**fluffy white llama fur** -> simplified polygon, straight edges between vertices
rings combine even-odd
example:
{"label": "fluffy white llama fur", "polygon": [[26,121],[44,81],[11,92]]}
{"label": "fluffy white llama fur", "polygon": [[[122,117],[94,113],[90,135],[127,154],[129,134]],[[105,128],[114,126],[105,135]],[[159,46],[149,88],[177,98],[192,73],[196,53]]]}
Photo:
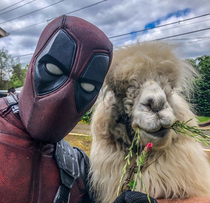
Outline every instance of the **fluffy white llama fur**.
{"label": "fluffy white llama fur", "polygon": [[[192,81],[196,73],[192,67],[175,56],[173,47],[165,43],[155,42],[148,43],[138,43],[121,48],[115,51],[112,65],[106,78],[104,91],[98,101],[92,120],[91,132],[93,140],[90,157],[91,163],[91,168],[90,172],[91,178],[90,184],[95,193],[97,199],[96,203],[111,203],[117,198],[117,190],[128,150],[126,146],[120,141],[119,137],[126,143],[130,143],[126,130],[125,125],[119,122],[119,117],[126,113],[131,119],[131,125],[135,126],[139,126],[141,134],[141,142],[144,146],[147,142],[152,142],[154,147],[148,160],[149,167],[143,169],[143,179],[147,190],[152,197],[157,198],[185,198],[193,196],[208,196],[210,193],[210,167],[202,147],[198,142],[181,134],[177,135],[174,131],[170,129],[165,131],[159,127],[169,128],[176,120],[185,121],[192,119],[189,124],[193,126],[197,125],[196,119],[183,95],[188,95],[193,86]],[[140,180],[138,179],[137,191],[141,191],[145,192],[141,187]],[[135,156],[132,157],[131,166],[135,161]],[[127,178],[128,172],[124,177]]]}

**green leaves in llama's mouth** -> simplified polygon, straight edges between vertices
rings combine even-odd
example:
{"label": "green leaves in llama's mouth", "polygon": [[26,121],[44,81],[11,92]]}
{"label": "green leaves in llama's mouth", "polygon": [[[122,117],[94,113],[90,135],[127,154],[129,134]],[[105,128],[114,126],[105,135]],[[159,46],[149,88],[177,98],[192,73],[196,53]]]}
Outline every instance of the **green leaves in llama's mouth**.
{"label": "green leaves in llama's mouth", "polygon": [[[144,184],[141,171],[142,169],[145,165],[149,156],[149,153],[152,149],[152,143],[148,143],[145,147],[143,151],[140,152],[140,132],[139,128],[136,128],[134,137],[133,138],[132,143],[125,158],[125,164],[123,168],[121,177],[119,183],[117,194],[118,195],[122,192],[127,189],[129,189],[133,191],[136,190],[137,184],[137,177],[140,177],[141,183],[140,183],[147,194],[148,200],[150,203],[151,201],[148,193],[146,190],[145,184]],[[176,134],[183,134],[188,137],[191,137],[195,139],[195,141],[202,142],[206,145],[210,145],[210,136],[209,136],[205,134],[205,130],[200,129],[196,126],[189,126],[188,124],[191,120],[191,119],[185,122],[176,121],[170,128],[174,130]],[[133,149],[136,144],[137,148],[136,157],[136,161],[132,166],[131,162],[131,158],[133,157]],[[128,170],[129,170],[128,177],[125,179],[124,177]],[[135,179],[134,178],[134,174],[136,174]],[[123,179],[124,181],[122,185],[122,183]]]}
{"label": "green leaves in llama's mouth", "polygon": [[[137,177],[139,176],[141,183],[140,183],[147,194],[148,201],[151,203],[151,201],[148,193],[144,184],[141,171],[143,167],[146,163],[149,155],[149,153],[152,149],[152,143],[148,143],[144,148],[142,152],[140,149],[140,133],[139,128],[137,128],[134,135],[131,146],[130,145],[129,151],[126,157],[125,158],[126,161],[122,171],[122,173],[119,184],[117,192],[117,196],[122,192],[127,189],[129,189],[133,191],[136,189],[137,185]],[[132,158],[133,154],[133,149],[136,144],[137,148],[136,157],[136,161],[132,166],[130,159]],[[129,173],[127,178],[124,181],[122,185],[122,182],[126,173],[129,168]],[[135,179],[134,178],[134,174],[136,174]]]}
{"label": "green leaves in llama's mouth", "polygon": [[179,133],[186,135],[188,137],[193,137],[195,141],[204,143],[205,145],[209,146],[210,144],[210,136],[205,133],[206,130],[200,129],[196,126],[190,126],[186,123],[188,123],[193,119],[191,119],[185,122],[176,121],[171,127],[175,132],[177,134],[181,134]]}

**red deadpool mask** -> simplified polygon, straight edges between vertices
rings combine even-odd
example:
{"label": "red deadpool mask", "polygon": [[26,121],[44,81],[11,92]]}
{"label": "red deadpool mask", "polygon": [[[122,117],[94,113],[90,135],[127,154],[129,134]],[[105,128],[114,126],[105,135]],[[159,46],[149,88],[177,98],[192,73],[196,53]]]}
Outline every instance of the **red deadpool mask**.
{"label": "red deadpool mask", "polygon": [[20,117],[27,131],[33,138],[41,141],[54,143],[60,140],[69,133],[81,118],[84,113],[93,105],[97,97],[111,62],[112,54],[112,44],[103,32],[95,26],[80,18],[69,16],[62,16],[49,23],[41,35],[35,52],[29,66],[24,87],[20,94],[19,103]]}

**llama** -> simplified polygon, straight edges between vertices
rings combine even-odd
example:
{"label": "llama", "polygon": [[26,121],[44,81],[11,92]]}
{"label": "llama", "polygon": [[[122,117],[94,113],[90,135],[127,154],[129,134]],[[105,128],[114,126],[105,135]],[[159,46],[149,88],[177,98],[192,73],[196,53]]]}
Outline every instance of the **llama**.
{"label": "llama", "polygon": [[[182,198],[207,196],[210,195],[210,166],[206,156],[200,143],[195,142],[193,138],[189,138],[182,134],[177,134],[170,128],[177,120],[181,122],[190,120],[188,125],[197,126],[197,121],[186,99],[191,93],[193,89],[193,81],[197,74],[193,67],[178,58],[175,53],[173,46],[162,42],[149,42],[139,43],[119,48],[115,51],[112,65],[106,78],[103,91],[97,102],[95,110],[92,118],[91,133],[93,139],[90,157],[91,164],[90,175],[91,179],[90,183],[92,190],[96,191],[96,195],[97,203],[112,203],[116,198],[123,167],[134,132],[137,127],[140,129],[140,142],[143,147],[150,141],[154,144],[146,165],[142,168],[142,174],[146,189],[150,196],[157,198]],[[140,191],[145,192],[142,186],[141,181],[138,176],[136,191]],[[135,154],[132,158],[130,166],[135,164],[136,159]],[[129,167],[124,177],[128,177]]]}

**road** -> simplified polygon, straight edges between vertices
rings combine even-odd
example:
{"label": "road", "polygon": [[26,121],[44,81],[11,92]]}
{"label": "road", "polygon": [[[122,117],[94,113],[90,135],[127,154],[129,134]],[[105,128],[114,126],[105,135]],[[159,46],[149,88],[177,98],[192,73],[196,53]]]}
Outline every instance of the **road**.
{"label": "road", "polygon": [[75,134],[81,134],[90,135],[90,125],[82,123],[83,122],[79,122],[71,132],[71,134],[77,133]]}

